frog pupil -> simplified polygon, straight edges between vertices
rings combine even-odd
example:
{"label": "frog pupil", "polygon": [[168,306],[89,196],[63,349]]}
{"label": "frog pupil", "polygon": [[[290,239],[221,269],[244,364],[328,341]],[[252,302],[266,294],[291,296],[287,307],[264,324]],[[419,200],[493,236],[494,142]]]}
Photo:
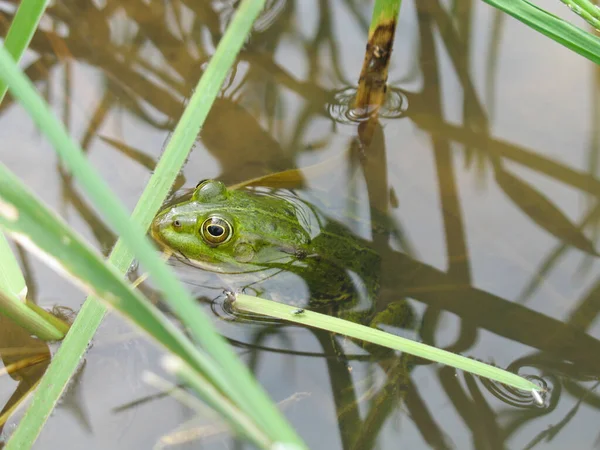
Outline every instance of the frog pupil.
{"label": "frog pupil", "polygon": [[200,233],[202,237],[209,245],[214,246],[227,242],[231,236],[232,230],[231,225],[225,220],[217,216],[211,216],[204,221],[200,229]]}
{"label": "frog pupil", "polygon": [[220,226],[216,225],[209,225],[207,228],[207,230],[211,235],[215,237],[219,237],[223,235],[224,231],[224,228]]}

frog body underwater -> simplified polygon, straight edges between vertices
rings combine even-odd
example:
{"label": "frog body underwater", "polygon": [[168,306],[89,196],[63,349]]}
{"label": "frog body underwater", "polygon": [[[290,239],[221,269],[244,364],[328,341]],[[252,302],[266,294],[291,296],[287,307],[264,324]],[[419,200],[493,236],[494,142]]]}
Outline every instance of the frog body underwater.
{"label": "frog body underwater", "polygon": [[164,247],[172,251],[180,258],[194,265],[210,271],[229,274],[255,272],[270,269],[286,270],[297,274],[303,278],[309,287],[311,295],[310,304],[321,303],[342,302],[352,304],[363,294],[373,304],[379,288],[378,271],[380,261],[379,254],[369,247],[369,242],[355,236],[339,222],[323,220],[311,205],[292,197],[281,196],[255,190],[230,190],[220,181],[207,180],[198,184],[191,198],[168,207],[159,213],[152,223],[151,232],[153,238]]}

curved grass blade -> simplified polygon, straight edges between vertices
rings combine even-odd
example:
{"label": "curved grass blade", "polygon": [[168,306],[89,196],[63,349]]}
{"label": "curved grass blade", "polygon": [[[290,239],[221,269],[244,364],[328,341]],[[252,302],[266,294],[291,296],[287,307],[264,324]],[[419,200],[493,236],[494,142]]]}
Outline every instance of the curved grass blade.
{"label": "curved grass blade", "polygon": [[[218,362],[223,380],[235,395],[234,399],[245,412],[253,414],[256,421],[278,441],[293,442],[302,447],[302,442],[260,388],[247,369],[235,356],[222,337],[216,333],[209,319],[195,304],[189,294],[177,280],[172,272],[159,258],[145,236],[145,230],[150,220],[142,227],[138,224],[131,224],[124,208],[91,167],[76,144],[68,136],[64,128],[35,91],[34,87],[25,79],[4,49],[0,49],[0,77],[8,83],[14,96],[19,100],[49,139],[98,209],[104,213],[108,222],[117,230],[128,247],[133,250],[164,293],[169,305],[190,330],[192,334]],[[191,147],[212,103],[218,94],[221,85],[256,17],[264,5],[264,0],[244,0],[240,5],[237,12],[199,83],[165,151],[182,151],[185,156]],[[46,411],[38,415],[41,419],[33,418],[27,423],[28,414],[12,438],[18,437],[18,442],[33,442],[68,378],[63,377],[55,388],[52,382],[47,383],[54,388],[52,395],[46,396],[42,408]],[[168,183],[167,190],[180,166],[164,167],[167,176],[155,180],[158,185]],[[103,308],[92,304],[92,328],[96,328],[104,312]],[[124,248],[119,255],[122,263],[126,262],[126,252]],[[90,338],[94,333],[87,330],[87,334]],[[82,324],[80,329],[86,329],[88,325]]]}
{"label": "curved grass blade", "polygon": [[[45,340],[57,340],[62,339],[68,330],[68,325],[36,305],[26,301],[27,287],[19,266],[4,236],[0,232],[0,311],[39,338]],[[47,0],[28,0],[21,2],[16,12],[4,42],[4,47],[17,63],[28,46],[46,6]],[[6,95],[7,85],[0,79],[0,104]]]}
{"label": "curved grass blade", "polygon": [[549,199],[533,188],[505,170],[499,167],[495,172],[496,181],[498,185],[511,200],[530,218],[537,224],[560,240],[573,246],[591,255],[598,256],[593,244],[576,225],[571,222]]}
{"label": "curved grass blade", "polygon": [[245,312],[265,315],[333,332],[383,346],[446,365],[480,376],[488,378],[522,390],[531,391],[541,391],[540,387],[529,381],[517,375],[495,367],[443,350],[378,330],[341,319],[306,310],[299,313],[295,307],[243,294],[238,294],[233,304],[235,308]]}
{"label": "curved grass blade", "polygon": [[600,38],[577,27],[538,7],[526,0],[483,0],[487,3],[503,11],[537,31],[547,36],[566,47],[594,62],[600,65]]}
{"label": "curved grass blade", "polygon": [[[89,246],[60,219],[42,205],[32,194],[27,191],[18,178],[12,174],[0,162],[0,196],[3,200],[0,209],[0,227],[5,229],[11,236],[29,250],[36,254],[49,265],[89,293],[95,294],[125,315],[162,345],[185,362],[187,366],[202,374],[195,376],[208,380],[225,395],[236,397],[215,363],[201,354],[177,327],[148,300],[126,283],[117,269],[105,262],[100,254]],[[210,404],[220,412],[222,405]],[[205,390],[198,390],[197,394],[205,397]],[[243,433],[253,439],[254,432]],[[249,415],[243,423],[254,420]],[[238,431],[244,431],[244,427],[238,427]]]}
{"label": "curved grass blade", "polygon": [[[161,344],[176,354],[197,370],[204,371],[205,359],[177,327],[154,307],[152,303],[137,291],[127,284],[118,270],[104,261],[101,255],[87,244],[57,216],[49,210],[28,191],[19,179],[0,163],[0,226],[14,239],[53,268],[85,291],[99,297],[124,314]],[[225,391],[229,392],[228,388],[224,386]]]}

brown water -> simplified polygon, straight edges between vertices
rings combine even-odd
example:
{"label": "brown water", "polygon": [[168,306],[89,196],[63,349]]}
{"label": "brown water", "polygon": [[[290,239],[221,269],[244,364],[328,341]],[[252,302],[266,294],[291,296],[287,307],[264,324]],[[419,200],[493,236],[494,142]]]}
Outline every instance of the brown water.
{"label": "brown water", "polygon": [[[535,377],[550,388],[544,407],[459,372],[401,357],[386,362],[372,361],[360,347],[339,341],[347,359],[337,358],[329,336],[302,328],[230,321],[220,302],[220,286],[202,272],[178,269],[196,296],[216,301],[202,304],[230,340],[312,449],[351,448],[350,442],[358,437],[358,448],[453,448],[457,449],[596,448],[600,445],[597,381],[600,370],[600,264],[591,249],[598,236],[599,157],[598,102],[598,69],[589,62],[478,1],[403,3],[389,78],[396,104],[384,113],[365,159],[342,158],[331,167],[327,180],[307,179],[307,186],[329,187],[329,202],[342,210],[368,219],[370,204],[390,211],[399,234],[387,244],[382,275],[382,302],[406,297],[418,324],[415,329],[387,328],[403,335]],[[230,18],[235,1],[154,2],[101,0],[54,2],[23,63],[99,171],[129,208],[133,208],[187,99]],[[298,1],[272,0],[242,53],[206,123],[176,188],[192,187],[201,179],[216,177],[230,183],[271,172],[314,164],[345,152],[358,138],[357,124],[348,119],[347,102],[361,70],[371,3],[349,0]],[[185,442],[173,448],[241,448],[215,421],[142,382],[148,370],[165,377],[159,365],[161,352],[117,316],[111,313],[102,325],[80,371],[35,444],[38,449],[145,449],[180,438]],[[47,203],[99,249],[108,250],[115,237],[61,167],[53,151],[20,107],[8,97],[0,109],[1,159]],[[44,306],[62,305],[77,310],[85,296],[35,259],[22,254],[32,298]],[[5,365],[31,355],[47,354],[48,347],[19,333],[4,320],[0,329],[0,352]],[[29,389],[44,369],[39,363],[10,376],[0,376],[0,403],[10,406]],[[22,408],[9,419],[2,436],[9,435],[22,415]],[[2,2],[3,27],[12,16],[13,2]],[[545,5],[557,14],[575,20],[559,2]]]}

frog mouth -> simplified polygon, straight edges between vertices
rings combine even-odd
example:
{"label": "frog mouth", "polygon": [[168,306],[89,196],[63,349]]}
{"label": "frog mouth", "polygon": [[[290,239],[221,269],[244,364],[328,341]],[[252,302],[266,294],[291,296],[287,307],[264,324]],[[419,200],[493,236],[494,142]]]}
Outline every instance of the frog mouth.
{"label": "frog mouth", "polygon": [[281,267],[277,266],[280,261],[275,260],[261,263],[249,263],[239,266],[213,264],[208,261],[199,259],[194,259],[187,256],[181,251],[173,252],[171,249],[172,254],[177,257],[178,260],[187,265],[205,270],[214,273],[235,275],[261,272],[274,269],[281,270]]}
{"label": "frog mouth", "polygon": [[155,231],[154,227],[152,227],[150,231],[150,235],[151,237],[154,241],[163,251],[165,253],[173,254],[173,250],[165,243]]}
{"label": "frog mouth", "polygon": [[189,266],[199,268],[210,272],[222,274],[229,274],[244,273],[240,271],[227,270],[227,267],[221,267],[216,264],[212,264],[206,260],[190,258],[181,251],[178,251],[173,253],[174,256],[183,263]]}

